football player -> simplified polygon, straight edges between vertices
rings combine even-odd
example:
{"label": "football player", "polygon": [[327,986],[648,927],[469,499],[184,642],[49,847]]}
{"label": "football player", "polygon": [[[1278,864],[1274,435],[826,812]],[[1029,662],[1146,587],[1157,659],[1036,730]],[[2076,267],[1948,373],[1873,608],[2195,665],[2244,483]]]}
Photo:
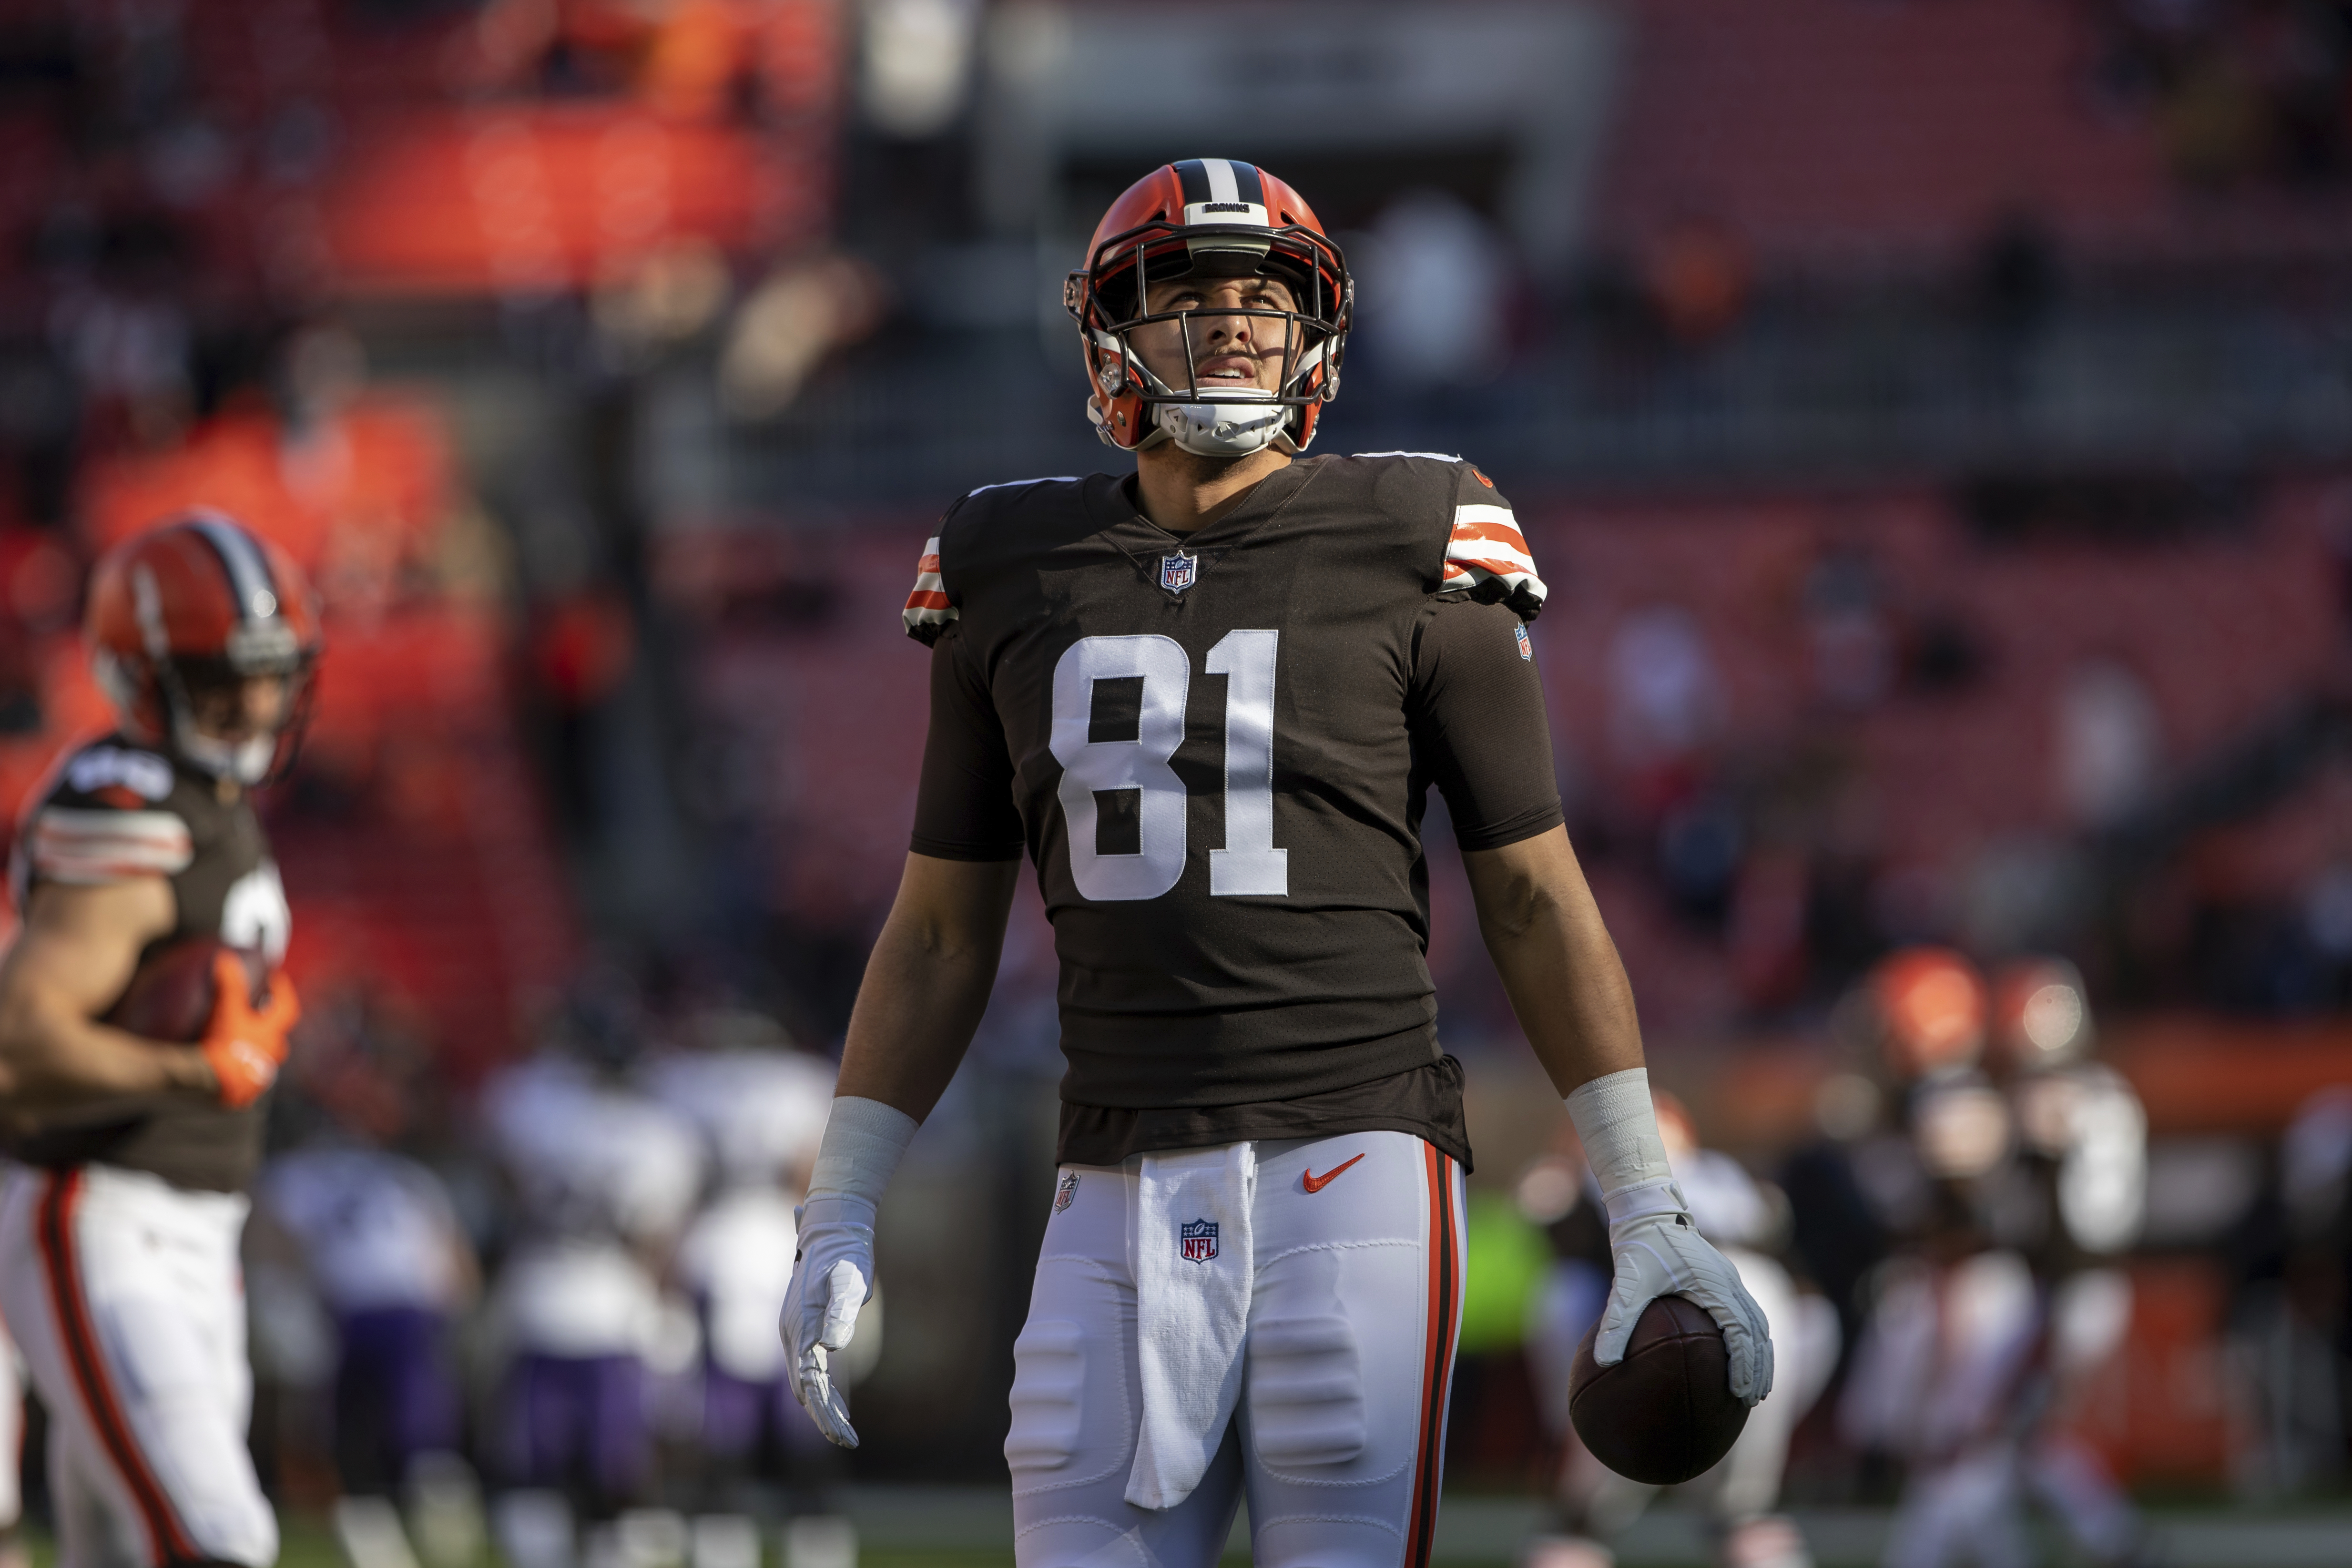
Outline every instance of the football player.
{"label": "football player", "polygon": [[[98,677],[121,717],[115,733],[70,752],[32,805],[18,835],[13,875],[24,926],[0,969],[0,1111],[16,1169],[0,1203],[0,1301],[50,1417],[48,1469],[63,1562],[68,1568],[194,1563],[271,1563],[278,1537],[245,1443],[251,1391],[237,1250],[262,1136],[262,1102],[284,1058],[297,1005],[282,972],[290,916],[253,803],[253,790],[284,767],[297,742],[320,635],[310,591],[291,560],[223,515],[198,512],[122,543],[96,568],[87,620]],[[211,1026],[194,1047],[139,1037],[101,1022],[149,951],[182,939],[211,939],[258,958],[270,971],[263,1001],[254,1002],[241,959],[222,953]]]}
{"label": "football player", "polygon": [[[802,1199],[833,1092],[835,1074],[830,1061],[786,1048],[779,1030],[766,1042],[740,1026],[738,1048],[676,1053],[657,1060],[645,1078],[649,1092],[701,1130],[717,1179],[677,1243],[674,1275],[698,1309],[701,1322],[700,1420],[696,1441],[701,1505],[714,1510],[696,1520],[693,1568],[724,1568],[730,1540],[757,1542],[753,1512],[772,1512],[788,1500],[795,1512],[851,1526],[832,1510],[846,1477],[846,1455],[828,1446],[792,1396],[774,1326],[788,1284],[795,1240],[794,1205]],[[855,1383],[850,1359],[870,1363],[877,1351],[862,1333],[852,1352],[830,1370]]]}
{"label": "football player", "polygon": [[1061,1172],[1017,1362],[1007,1454],[1024,1568],[1092,1561],[1214,1562],[1245,1491],[1257,1563],[1424,1563],[1433,1534],[1462,1268],[1463,1077],[1435,1038],[1421,817],[1429,784],[1445,795],[1486,937],[1531,1044],[1569,1103],[1611,1210],[1616,1278],[1598,1350],[1613,1365],[1646,1303],[1672,1290],[1705,1305],[1727,1333],[1732,1392],[1752,1403],[1772,1385],[1765,1321],[1675,1187],[1651,1108],[1631,989],[1565,836],[1529,632],[1546,593],[1507,503],[1469,462],[1427,453],[1307,458],[1322,406],[1338,390],[1353,290],[1342,257],[1294,190],[1251,164],[1202,158],[1156,169],[1112,205],[1065,294],[1084,342],[1094,427],[1137,471],[984,487],[951,507],[924,552],[905,621],[931,651],[931,718],[903,884],[866,971],[809,1194],[783,1322],[797,1395],[835,1442],[857,1440],[828,1368],[872,1287],[875,1206],[905,1146],[955,1071],[988,996],[1021,855],[1036,864],[1061,962]]}
{"label": "football player", "polygon": [[[633,1007],[615,1008],[583,992],[552,1046],[502,1073],[487,1087],[483,1108],[495,1149],[516,1190],[518,1231],[493,1290],[489,1313],[509,1358],[500,1386],[498,1442],[509,1490],[499,1498],[492,1521],[504,1558],[522,1568],[595,1559],[618,1514],[643,1501],[656,1477],[647,1363],[657,1356],[668,1325],[662,1280],[669,1253],[704,1182],[704,1151],[690,1121],[640,1091],[628,1072],[642,1026]],[[581,1520],[592,1527],[575,1554]]]}

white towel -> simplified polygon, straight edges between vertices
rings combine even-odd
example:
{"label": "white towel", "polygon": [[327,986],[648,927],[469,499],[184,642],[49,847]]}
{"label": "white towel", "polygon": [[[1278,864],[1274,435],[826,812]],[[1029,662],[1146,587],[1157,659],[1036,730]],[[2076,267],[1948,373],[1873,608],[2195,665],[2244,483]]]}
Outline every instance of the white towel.
{"label": "white towel", "polygon": [[1253,1275],[1251,1211],[1256,1177],[1255,1145],[1246,1142],[1140,1157],[1129,1237],[1130,1271],[1138,1296],[1138,1338],[1142,1405],[1137,1451],[1124,1496],[1134,1506],[1159,1510],[1180,1504],[1198,1485],[1223,1436],[1238,1399]]}

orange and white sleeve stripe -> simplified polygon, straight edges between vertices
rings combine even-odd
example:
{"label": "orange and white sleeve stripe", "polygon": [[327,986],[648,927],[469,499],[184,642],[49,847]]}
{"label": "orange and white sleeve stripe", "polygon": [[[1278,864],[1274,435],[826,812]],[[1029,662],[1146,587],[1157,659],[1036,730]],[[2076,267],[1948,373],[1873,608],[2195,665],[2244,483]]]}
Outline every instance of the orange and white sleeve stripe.
{"label": "orange and white sleeve stripe", "polygon": [[958,618],[959,612],[947,596],[940,573],[940,537],[933,536],[927,541],[918,565],[918,575],[904,609],[903,618],[908,635],[927,643],[935,638],[945,626]]}
{"label": "orange and white sleeve stripe", "polygon": [[173,875],[186,868],[193,859],[192,837],[184,821],[171,812],[93,810],[50,806],[38,811],[30,826],[28,858],[37,878],[71,885],[101,885],[143,875]]}
{"label": "orange and white sleeve stripe", "polygon": [[1548,591],[1538,575],[1525,539],[1508,506],[1491,503],[1464,503],[1456,506],[1443,573],[1441,591],[1472,590],[1478,597],[1506,602],[1529,616],[1541,607]]}

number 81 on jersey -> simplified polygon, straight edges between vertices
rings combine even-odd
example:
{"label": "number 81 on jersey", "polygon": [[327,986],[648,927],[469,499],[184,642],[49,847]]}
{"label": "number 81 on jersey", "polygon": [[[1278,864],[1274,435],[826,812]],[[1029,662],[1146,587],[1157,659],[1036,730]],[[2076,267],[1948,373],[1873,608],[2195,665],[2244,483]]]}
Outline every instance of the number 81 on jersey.
{"label": "number 81 on jersey", "polygon": [[[1055,670],[1050,750],[1064,769],[1057,793],[1066,819],[1074,881],[1081,895],[1094,901],[1144,900],[1167,893],[1181,877],[1187,852],[1187,795],[1170,761],[1182,742],[1192,665],[1182,646],[1162,635],[1085,637],[1065,651]],[[1225,847],[1210,851],[1212,895],[1285,896],[1287,891],[1287,850],[1273,847],[1273,734],[1277,630],[1232,630],[1208,651],[1205,673],[1226,676],[1224,793]],[[1096,683],[1125,679],[1139,683],[1138,722],[1133,738],[1098,740],[1092,737]],[[1138,791],[1139,850],[1131,854],[1105,854],[1098,849],[1099,792]]]}

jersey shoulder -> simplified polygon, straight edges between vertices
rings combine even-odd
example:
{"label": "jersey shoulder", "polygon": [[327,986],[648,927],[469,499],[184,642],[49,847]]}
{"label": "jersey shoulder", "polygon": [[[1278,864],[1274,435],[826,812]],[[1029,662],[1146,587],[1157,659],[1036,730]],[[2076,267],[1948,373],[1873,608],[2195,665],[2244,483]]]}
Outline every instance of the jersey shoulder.
{"label": "jersey shoulder", "polygon": [[19,876],[69,884],[98,885],[145,875],[174,876],[193,863],[195,846],[184,781],[168,758],[116,736],[78,747],[58,763],[45,788],[37,794],[18,836]]}
{"label": "jersey shoulder", "polygon": [[1391,451],[1326,457],[1323,477],[1343,487],[1362,487],[1368,507],[1389,524],[1402,525],[1425,543],[1433,563],[1430,579],[1433,595],[1503,604],[1529,623],[1540,613],[1547,591],[1510,502],[1478,465],[1453,453]]}
{"label": "jersey shoulder", "polygon": [[1110,475],[1054,476],[980,486],[950,505],[924,543],[902,618],[908,635],[929,646],[960,617],[963,584],[975,574],[1030,556],[1096,526],[1103,494],[1120,482]]}

